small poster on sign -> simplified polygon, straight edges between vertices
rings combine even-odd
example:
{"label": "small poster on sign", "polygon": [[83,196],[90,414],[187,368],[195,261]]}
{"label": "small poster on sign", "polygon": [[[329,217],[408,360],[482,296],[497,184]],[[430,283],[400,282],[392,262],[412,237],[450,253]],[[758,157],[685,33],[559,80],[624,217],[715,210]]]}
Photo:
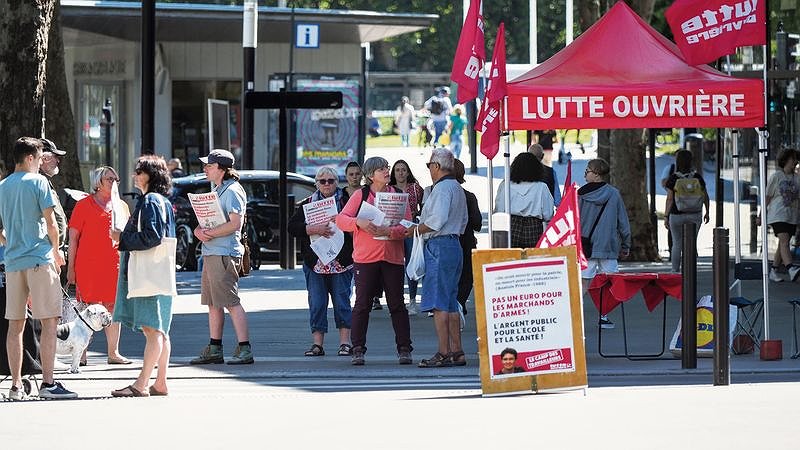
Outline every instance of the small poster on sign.
{"label": "small poster on sign", "polygon": [[570,286],[567,270],[567,256],[556,256],[489,264],[483,265],[484,299],[488,352],[492,379],[569,372],[575,372],[575,356],[570,299]]}

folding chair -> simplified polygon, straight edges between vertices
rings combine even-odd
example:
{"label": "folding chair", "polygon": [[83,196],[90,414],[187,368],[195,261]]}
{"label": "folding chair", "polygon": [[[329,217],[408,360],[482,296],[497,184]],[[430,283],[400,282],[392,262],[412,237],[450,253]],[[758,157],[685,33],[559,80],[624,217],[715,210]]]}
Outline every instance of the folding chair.
{"label": "folding chair", "polygon": [[[764,303],[763,298],[752,300],[742,296],[732,296],[730,299],[730,304],[737,307],[737,320],[734,332],[734,339],[740,335],[746,335],[752,340],[754,348],[758,349],[760,347],[761,335],[763,328],[760,318],[763,311],[763,307]],[[755,260],[748,260],[735,264],[734,271],[736,280],[731,287],[731,290],[743,281],[758,280],[762,280],[761,265],[761,261]]]}

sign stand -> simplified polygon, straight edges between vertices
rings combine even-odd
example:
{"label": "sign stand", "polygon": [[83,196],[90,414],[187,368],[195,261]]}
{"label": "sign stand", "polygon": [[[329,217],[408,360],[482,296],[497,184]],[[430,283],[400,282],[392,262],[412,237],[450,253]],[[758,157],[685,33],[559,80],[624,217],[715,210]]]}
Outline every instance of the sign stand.
{"label": "sign stand", "polygon": [[[488,396],[573,389],[586,389],[588,382],[584,341],[580,274],[574,246],[541,249],[508,249],[474,250],[472,254],[481,381],[483,395]],[[519,355],[515,365],[521,368],[510,374],[500,375],[500,349],[512,346]]]}

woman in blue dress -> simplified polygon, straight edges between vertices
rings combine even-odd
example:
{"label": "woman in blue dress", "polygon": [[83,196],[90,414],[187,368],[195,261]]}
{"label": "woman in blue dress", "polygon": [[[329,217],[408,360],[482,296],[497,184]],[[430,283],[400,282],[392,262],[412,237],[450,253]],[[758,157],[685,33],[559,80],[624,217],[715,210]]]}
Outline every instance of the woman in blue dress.
{"label": "woman in blue dress", "polygon": [[[111,238],[119,242],[120,258],[120,267],[117,291],[113,317],[114,321],[144,333],[146,340],[142,368],[138,377],[131,385],[111,392],[113,397],[144,397],[152,395],[167,395],[167,372],[171,348],[169,337],[169,330],[172,319],[172,295],[127,298],[128,289],[127,268],[130,251],[146,250],[160,244],[163,237],[175,237],[175,221],[172,207],[166,196],[170,188],[170,175],[164,158],[152,155],[145,155],[138,159],[133,177],[135,185],[142,193],[130,218],[123,231],[111,230]],[[157,365],[156,381],[148,387],[151,375]]]}

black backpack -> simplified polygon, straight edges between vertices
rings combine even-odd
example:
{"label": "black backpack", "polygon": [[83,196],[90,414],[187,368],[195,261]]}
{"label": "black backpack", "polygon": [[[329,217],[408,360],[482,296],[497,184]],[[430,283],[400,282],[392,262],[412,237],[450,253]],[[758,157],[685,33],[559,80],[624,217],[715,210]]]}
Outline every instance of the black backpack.
{"label": "black backpack", "polygon": [[445,105],[443,99],[438,97],[435,97],[431,99],[431,103],[430,112],[431,114],[436,115],[443,113]]}

